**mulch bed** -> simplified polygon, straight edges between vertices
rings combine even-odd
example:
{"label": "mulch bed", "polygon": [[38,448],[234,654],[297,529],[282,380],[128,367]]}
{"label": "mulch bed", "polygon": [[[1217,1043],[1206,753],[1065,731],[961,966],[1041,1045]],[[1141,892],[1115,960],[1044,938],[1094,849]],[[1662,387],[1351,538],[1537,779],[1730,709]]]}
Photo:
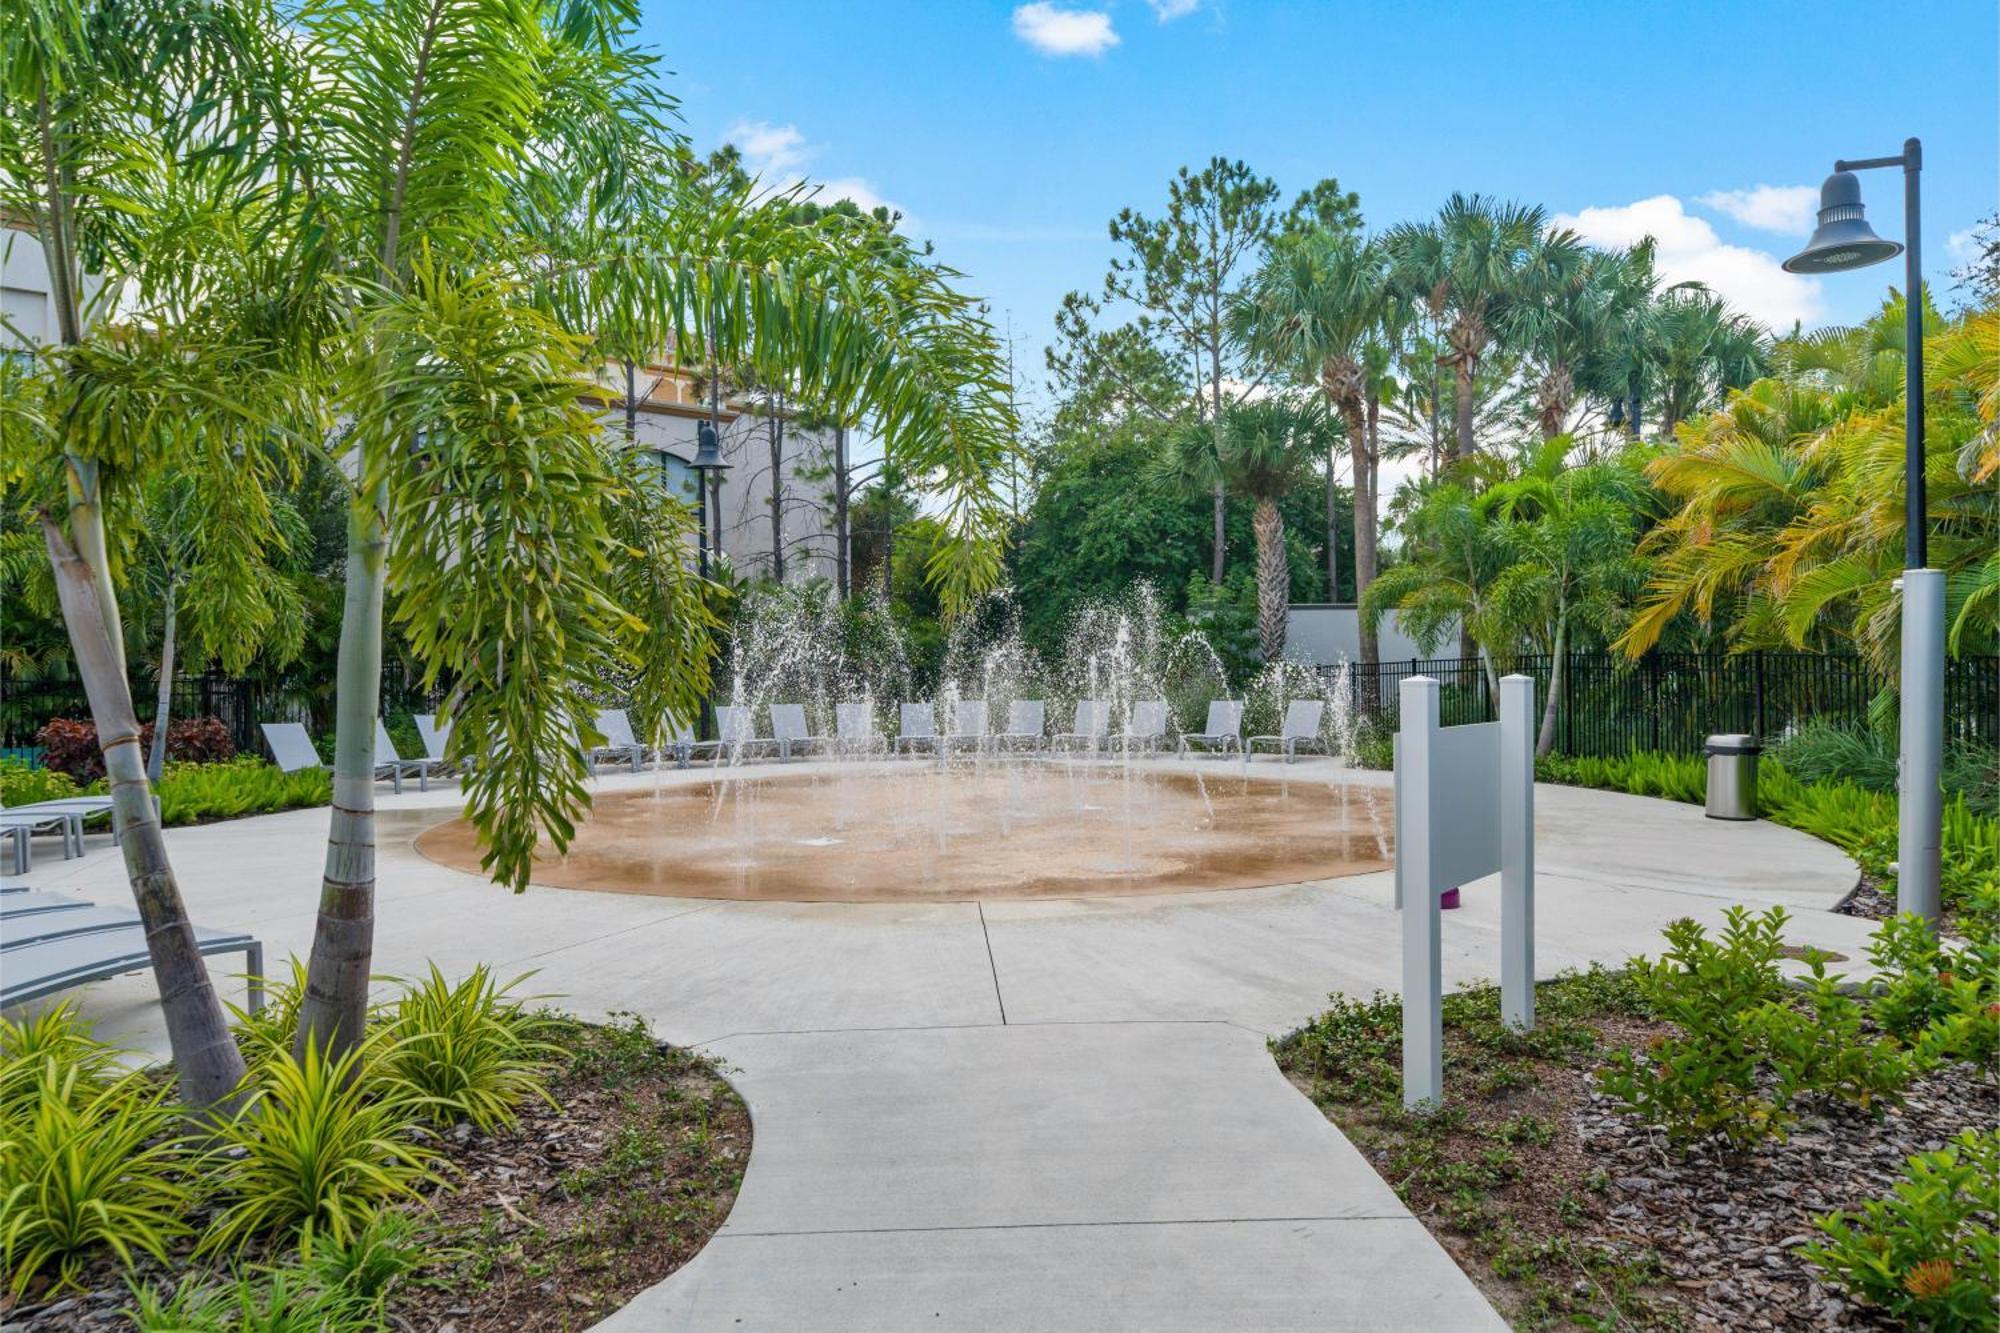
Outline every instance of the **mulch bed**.
{"label": "mulch bed", "polygon": [[[393,1290],[388,1309],[389,1327],[426,1333],[526,1333],[587,1328],[686,1263],[728,1217],[748,1161],[752,1131],[746,1107],[711,1060],[657,1043],[635,1019],[602,1026],[566,1021],[558,1042],[571,1054],[548,1083],[556,1104],[531,1103],[514,1126],[487,1135],[464,1123],[443,1134],[445,1186],[412,1209],[433,1262]],[[128,1328],[129,1281],[166,1287],[189,1274],[185,1253],[170,1269],[144,1258],[133,1270],[121,1270],[107,1257],[84,1275],[84,1290],[27,1299],[11,1310],[0,1300],[0,1333]]]}
{"label": "mulch bed", "polygon": [[1797,1249],[1818,1235],[1814,1218],[1887,1193],[1911,1154],[1936,1149],[1961,1130],[1988,1127],[2000,1116],[2000,1093],[1991,1074],[1968,1066],[1936,1072],[1912,1085],[1905,1105],[1879,1118],[1843,1111],[1805,1119],[1790,1137],[1733,1157],[1712,1149],[1682,1156],[1595,1089],[1595,1072],[1615,1049],[1642,1048],[1668,1028],[1660,1022],[1609,1009],[1573,1027],[1589,1035],[1568,1048],[1498,1053],[1491,1030],[1477,1040],[1448,1022],[1446,1037],[1447,1108],[1435,1117],[1412,1117],[1399,1108],[1390,1053],[1379,1073],[1339,1083],[1316,1074],[1290,1038],[1274,1046],[1285,1073],[1346,1133],[1505,1317],[1518,1327],[1800,1330],[1893,1327],[1822,1284]]}

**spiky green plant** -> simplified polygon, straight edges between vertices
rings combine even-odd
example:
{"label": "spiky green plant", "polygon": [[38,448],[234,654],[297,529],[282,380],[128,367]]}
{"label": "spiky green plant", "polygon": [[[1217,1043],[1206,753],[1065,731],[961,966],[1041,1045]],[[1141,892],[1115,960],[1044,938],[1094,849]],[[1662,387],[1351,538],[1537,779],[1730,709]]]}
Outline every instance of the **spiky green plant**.
{"label": "spiky green plant", "polygon": [[387,1032],[392,1041],[383,1060],[385,1072],[427,1096],[421,1111],[433,1123],[449,1123],[462,1117],[485,1131],[514,1122],[524,1102],[537,1099],[554,1104],[543,1078],[559,1048],[547,1039],[551,1023],[512,995],[526,976],[498,985],[490,968],[483,964],[454,984],[432,963],[426,977],[406,987],[389,1012]]}
{"label": "spiky green plant", "polygon": [[164,1261],[172,1241],[189,1233],[188,1216],[198,1193],[193,1183],[201,1156],[178,1142],[171,1084],[136,1072],[106,1082],[98,1078],[92,1051],[83,1050],[79,1060],[48,1052],[33,1068],[29,1095],[0,1104],[0,1259],[17,1294],[37,1275],[52,1270],[58,1287],[74,1283],[93,1250],[108,1246],[127,1267],[141,1251]]}
{"label": "spiky green plant", "polygon": [[276,1051],[260,1065],[243,1110],[219,1126],[218,1139],[233,1154],[218,1182],[233,1202],[212,1222],[201,1243],[203,1253],[239,1252],[256,1237],[287,1233],[309,1226],[335,1243],[346,1244],[383,1204],[415,1196],[423,1185],[437,1182],[435,1149],[419,1140],[427,1100],[412,1087],[374,1066],[393,1060],[393,1045],[378,1034],[340,1055],[328,1058],[315,1038],[299,1053]]}

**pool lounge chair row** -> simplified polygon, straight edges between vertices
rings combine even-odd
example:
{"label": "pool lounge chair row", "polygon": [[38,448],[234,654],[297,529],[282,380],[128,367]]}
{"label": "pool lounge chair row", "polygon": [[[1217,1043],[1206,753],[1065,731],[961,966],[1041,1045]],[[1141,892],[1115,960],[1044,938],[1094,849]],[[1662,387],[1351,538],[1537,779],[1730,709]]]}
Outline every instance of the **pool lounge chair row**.
{"label": "pool lounge chair row", "polygon": [[[60,893],[0,885],[0,1010],[86,983],[146,968],[151,962],[142,919],[129,909],[104,907]],[[250,980],[249,1007],[253,1013],[262,1007],[263,950],[261,942],[246,933],[195,926],[195,946],[202,955],[243,952]]]}

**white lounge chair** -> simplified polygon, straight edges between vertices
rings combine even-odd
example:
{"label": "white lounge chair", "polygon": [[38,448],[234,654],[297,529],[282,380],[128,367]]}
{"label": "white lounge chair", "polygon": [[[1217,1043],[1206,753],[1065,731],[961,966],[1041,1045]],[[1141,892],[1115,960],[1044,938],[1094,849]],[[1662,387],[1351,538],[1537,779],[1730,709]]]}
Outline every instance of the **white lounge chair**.
{"label": "white lounge chair", "polygon": [[400,794],[402,778],[413,774],[417,777],[421,791],[428,791],[429,776],[438,768],[437,762],[427,756],[414,759],[403,758],[397,750],[383,722],[378,716],[376,731],[375,772],[379,779],[387,769],[396,790]]}
{"label": "white lounge chair", "polygon": [[665,745],[656,748],[656,757],[673,756],[677,767],[686,769],[696,738],[692,721],[675,724]]}
{"label": "white lounge chair", "polygon": [[[0,892],[0,1008],[11,1007],[88,982],[143,969],[151,962],[143,923],[136,913],[121,908],[106,908],[53,892]],[[245,933],[220,931],[194,926],[195,949],[203,955],[243,951],[249,975],[249,1007],[253,1013],[262,1007],[263,952],[261,942]]]}
{"label": "white lounge chair", "polygon": [[1289,703],[1278,734],[1251,736],[1246,743],[1248,751],[1254,753],[1260,744],[1279,750],[1288,764],[1293,761],[1299,748],[1326,747],[1320,732],[1325,706],[1324,700],[1298,699]]}
{"label": "white lounge chair", "polygon": [[828,737],[815,736],[810,733],[803,705],[795,703],[773,703],[769,709],[773,735],[781,761],[788,760],[797,755],[826,745]]}
{"label": "white lounge chair", "polygon": [[1167,737],[1168,709],[1165,699],[1135,700],[1127,724],[1118,741],[1119,748],[1128,755],[1136,750],[1148,754],[1156,753]]}
{"label": "white lounge chair", "polygon": [[899,705],[899,734],[895,743],[898,752],[928,749],[934,752],[938,750],[938,739],[935,728],[934,706],[928,702],[904,702]]}
{"label": "white lounge chair", "polygon": [[[278,767],[287,773],[325,767],[303,723],[261,723],[260,729]],[[384,754],[395,755],[393,745],[387,741],[386,730],[378,720],[373,775],[378,780],[389,778],[395,792],[400,795],[404,771],[419,771],[412,767],[417,761],[405,761],[398,757],[392,762],[384,761]]]}
{"label": "white lounge chair", "polygon": [[36,833],[55,833],[60,835],[63,859],[69,859],[83,855],[84,820],[109,812],[112,807],[111,798],[104,796],[63,798],[21,806],[0,808],[0,828],[20,831],[6,835],[17,839],[14,856],[19,868],[13,873],[26,873],[31,864],[27,841]]}
{"label": "white lounge chair", "polygon": [[985,699],[961,699],[955,702],[950,733],[944,742],[948,749],[965,742],[975,750],[987,739],[989,715],[988,705]]}
{"label": "white lounge chair", "polygon": [[0,837],[7,841],[9,873],[17,876],[29,873],[32,867],[31,848],[32,827],[24,823],[7,821],[0,821]]}
{"label": "white lounge chair", "polygon": [[591,748],[586,753],[586,765],[594,775],[597,763],[608,760],[623,760],[632,772],[642,771],[647,765],[647,749],[634,736],[628,714],[623,708],[601,709],[596,714],[596,728],[605,738],[605,743]]}
{"label": "white lounge chair", "polygon": [[1242,753],[1241,723],[1243,704],[1241,700],[1213,700],[1210,704],[1203,728],[1200,732],[1182,735],[1177,752],[1184,758],[1195,745],[1208,752],[1226,754],[1232,751]]}
{"label": "white lounge chair", "polygon": [[756,735],[752,708],[722,705],[714,708],[718,734],[717,739],[695,742],[688,748],[691,756],[707,751],[717,763],[727,762],[733,757],[739,757],[761,748],[776,751],[777,744],[774,738]]}
{"label": "white lounge chair", "polygon": [[836,704],[836,740],[842,751],[888,751],[888,738],[875,728],[872,706],[865,702],[843,702]]}
{"label": "white lounge chair", "polygon": [[1093,754],[1106,743],[1109,725],[1109,707],[1107,701],[1098,699],[1083,699],[1076,703],[1071,731],[1056,734],[1050,738],[1051,747],[1060,749],[1066,746],[1085,749]]}
{"label": "white lounge chair", "polygon": [[995,738],[997,743],[1008,748],[1038,750],[1048,742],[1045,734],[1045,701],[1017,699],[1010,702],[1007,728]]}

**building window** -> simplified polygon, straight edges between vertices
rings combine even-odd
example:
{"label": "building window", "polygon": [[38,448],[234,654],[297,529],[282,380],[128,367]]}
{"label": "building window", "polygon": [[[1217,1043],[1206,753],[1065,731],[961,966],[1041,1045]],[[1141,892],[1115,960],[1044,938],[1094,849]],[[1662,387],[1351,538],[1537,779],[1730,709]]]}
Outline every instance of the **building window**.
{"label": "building window", "polygon": [[688,462],[663,450],[653,452],[659,467],[659,482],[669,493],[692,507],[697,499],[696,474]]}

